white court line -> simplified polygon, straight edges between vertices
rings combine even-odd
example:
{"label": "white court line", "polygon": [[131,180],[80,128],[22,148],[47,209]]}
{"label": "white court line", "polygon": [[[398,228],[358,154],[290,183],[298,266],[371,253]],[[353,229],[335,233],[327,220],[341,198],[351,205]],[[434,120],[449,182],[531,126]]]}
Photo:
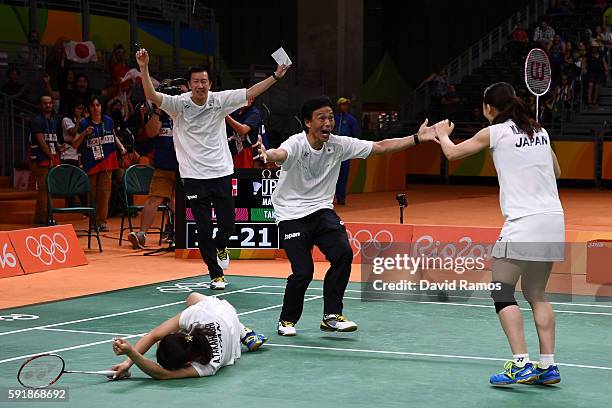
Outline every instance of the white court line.
{"label": "white court line", "polygon": [[[416,301],[397,299],[366,299],[373,301],[393,301],[417,303],[439,304],[443,304],[469,306],[465,304],[446,302],[434,302],[414,300]],[[549,302],[551,305],[557,305],[603,308],[612,308],[612,305],[587,304],[575,303],[553,302]],[[605,315],[612,315],[612,314],[608,313],[585,312],[573,311],[567,311],[555,310],[555,312],[567,313]],[[490,298],[471,297],[449,296],[449,297],[463,298],[470,299],[491,300]],[[266,288],[285,288],[285,286],[275,285],[262,285]],[[362,290],[346,289],[345,292],[349,292],[362,293]],[[428,294],[415,294],[407,293],[401,295],[418,296],[424,296]],[[320,288],[313,287],[307,289],[321,291],[324,289]],[[350,299],[363,299],[361,298],[356,298],[344,297]],[[485,307],[494,307],[492,306],[482,306]],[[525,302],[527,301],[519,300],[521,302]],[[478,305],[469,305],[478,307]],[[532,310],[530,309],[521,309],[524,310]]]}
{"label": "white court line", "polygon": [[121,336],[130,336],[130,334],[118,333],[100,332],[96,331],[74,330],[67,329],[47,328],[39,328],[41,329],[36,329],[39,330],[44,331],[65,332],[75,333],[92,334],[102,335]]}
{"label": "white court line", "polygon": [[[266,346],[278,347],[295,348],[309,349],[331,351],[338,351],[375,354],[399,355],[423,357],[430,357],[455,359],[483,360],[488,361],[507,361],[507,359],[486,357],[453,355],[443,354],[407,352],[376,350],[355,349],[347,348],[339,348],[315,346],[310,346],[286,344],[266,343]],[[561,366],[592,369],[607,370],[612,371],[612,367],[598,366],[584,365],[565,363],[557,363],[557,365]]]}
{"label": "white court line", "polygon": [[[109,339],[107,340],[99,341],[80,345],[69,347],[57,349],[35,353],[14,357],[8,359],[0,360],[0,364],[14,361],[24,359],[26,359],[35,355],[47,353],[55,353],[72,350],[79,349],[87,347],[111,342],[114,339]],[[147,333],[142,333],[144,334],[132,335],[123,337],[127,339],[130,338],[139,337]]]}
{"label": "white court line", "polygon": [[[397,299],[370,299],[372,300],[365,300],[374,302],[381,301],[390,301],[410,303],[426,304],[445,305],[464,307],[494,308],[494,305],[483,305],[463,303],[442,302],[422,301],[401,300]],[[612,313],[600,312],[573,311],[565,310],[556,310],[555,308],[554,313],[576,314],[597,315],[612,316]],[[350,297],[344,296],[344,299],[357,300],[363,300],[359,297]],[[519,307],[519,309],[523,311],[527,311],[531,312],[533,309]]]}
{"label": "white court line", "polygon": [[[130,314],[176,305],[186,302],[184,300],[175,302],[128,311],[110,314],[94,317],[82,319],[59,323],[52,324],[33,327],[5,332],[0,332],[0,336],[11,334],[25,332],[45,328],[55,327],[70,324],[91,321]],[[246,288],[234,291],[226,292],[210,296],[214,297],[223,296],[236,293],[244,292],[253,289],[259,289],[264,286],[256,286],[254,287]]]}

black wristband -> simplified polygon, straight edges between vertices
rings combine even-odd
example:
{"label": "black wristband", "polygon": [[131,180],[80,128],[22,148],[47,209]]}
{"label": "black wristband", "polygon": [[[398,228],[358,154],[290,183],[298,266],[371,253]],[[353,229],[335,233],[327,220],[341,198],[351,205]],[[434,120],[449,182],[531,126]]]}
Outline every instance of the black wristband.
{"label": "black wristband", "polygon": [[275,72],[272,72],[271,76],[277,81],[279,81],[281,78],[277,76]]}
{"label": "black wristband", "polygon": [[420,143],[419,136],[418,138],[418,133],[412,134],[413,138],[415,145],[419,145]]}

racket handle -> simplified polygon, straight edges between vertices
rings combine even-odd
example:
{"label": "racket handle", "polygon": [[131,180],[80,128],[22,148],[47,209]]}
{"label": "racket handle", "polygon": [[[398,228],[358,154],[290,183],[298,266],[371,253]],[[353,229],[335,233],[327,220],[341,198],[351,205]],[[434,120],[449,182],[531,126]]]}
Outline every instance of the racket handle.
{"label": "racket handle", "polygon": [[107,376],[113,376],[118,373],[116,372],[118,371],[110,370],[103,370],[99,371],[64,371],[67,373],[86,374],[102,375]]}

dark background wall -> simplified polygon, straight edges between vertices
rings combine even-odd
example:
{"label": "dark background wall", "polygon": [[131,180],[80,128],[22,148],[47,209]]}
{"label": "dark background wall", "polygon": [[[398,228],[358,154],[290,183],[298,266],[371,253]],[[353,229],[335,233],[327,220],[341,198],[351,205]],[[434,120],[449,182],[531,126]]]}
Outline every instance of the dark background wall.
{"label": "dark background wall", "polygon": [[[377,65],[385,51],[389,52],[407,81],[412,84],[417,84],[438,66],[449,61],[528,2],[527,0],[517,0],[494,2],[487,0],[449,0],[401,2],[387,0],[364,0],[364,33],[363,40],[364,66],[363,75],[366,80]],[[268,0],[264,1],[244,0],[198,0],[215,9],[220,26],[220,53],[230,68],[246,68],[250,64],[274,64],[269,54],[282,44],[292,55],[297,55],[298,1],[311,3],[306,0]],[[330,12],[326,7],[320,7],[318,2],[313,4],[314,11],[323,14]]]}

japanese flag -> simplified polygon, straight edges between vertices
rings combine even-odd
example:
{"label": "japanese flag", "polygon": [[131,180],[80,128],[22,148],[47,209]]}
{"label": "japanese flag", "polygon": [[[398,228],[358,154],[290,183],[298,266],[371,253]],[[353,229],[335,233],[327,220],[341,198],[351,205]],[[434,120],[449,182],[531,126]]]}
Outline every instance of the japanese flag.
{"label": "japanese flag", "polygon": [[66,41],[64,45],[66,52],[67,58],[72,61],[82,63],[93,62],[97,61],[96,49],[94,43],[90,41],[82,42],[70,41]]}

